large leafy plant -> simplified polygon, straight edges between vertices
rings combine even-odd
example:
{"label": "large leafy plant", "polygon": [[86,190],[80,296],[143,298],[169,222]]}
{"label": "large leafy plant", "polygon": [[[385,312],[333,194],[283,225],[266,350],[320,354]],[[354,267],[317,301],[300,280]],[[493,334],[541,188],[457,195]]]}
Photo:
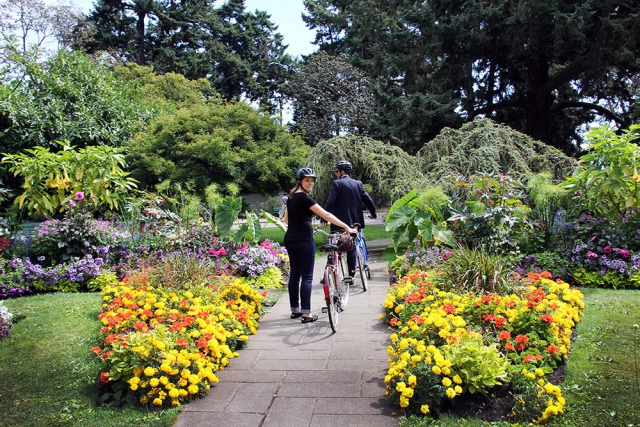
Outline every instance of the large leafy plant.
{"label": "large leafy plant", "polygon": [[518,236],[530,227],[529,215],[530,209],[524,202],[526,196],[523,185],[518,181],[504,174],[483,174],[476,177],[460,177],[456,182],[457,191],[449,202],[449,207],[452,214],[448,219],[457,237],[465,244],[472,247],[483,247],[488,253],[508,253],[519,251]]}
{"label": "large leafy plant", "polygon": [[640,160],[640,149],[635,142],[639,139],[640,125],[631,125],[628,129],[619,134],[607,126],[596,128],[587,134],[589,152],[580,158],[578,168],[570,178],[565,181],[565,188],[573,192],[573,205],[578,212],[586,212],[607,217],[612,217],[625,212],[631,208],[640,208],[640,173],[638,172]]}
{"label": "large leafy plant", "polygon": [[123,149],[106,146],[94,146],[78,149],[65,142],[57,141],[63,150],[56,153],[51,152],[49,148],[36,147],[19,154],[5,154],[1,163],[9,166],[9,171],[24,180],[22,186],[24,190],[14,201],[21,207],[26,207],[29,213],[36,213],[50,216],[69,207],[69,203],[78,192],[83,192],[95,209],[105,206],[112,210],[121,208],[129,193],[136,188],[135,180],[129,177],[129,173],[125,171],[126,164],[122,153]]}
{"label": "large leafy plant", "polygon": [[429,188],[420,192],[414,189],[393,204],[389,211],[385,220],[385,231],[392,231],[392,242],[396,251],[400,243],[405,237],[411,240],[419,238],[423,247],[430,243],[443,243],[455,247],[455,240],[452,232],[446,228],[444,207],[449,198],[438,188]]}

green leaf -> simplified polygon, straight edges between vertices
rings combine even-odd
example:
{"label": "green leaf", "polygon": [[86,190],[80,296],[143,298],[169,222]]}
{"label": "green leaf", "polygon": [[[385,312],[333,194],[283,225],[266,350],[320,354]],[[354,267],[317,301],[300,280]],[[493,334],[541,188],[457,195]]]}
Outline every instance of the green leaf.
{"label": "green leaf", "polygon": [[234,222],[237,218],[241,210],[242,204],[242,197],[235,198],[231,197],[226,197],[217,208],[215,214],[215,222],[221,239],[225,239],[228,235]]}

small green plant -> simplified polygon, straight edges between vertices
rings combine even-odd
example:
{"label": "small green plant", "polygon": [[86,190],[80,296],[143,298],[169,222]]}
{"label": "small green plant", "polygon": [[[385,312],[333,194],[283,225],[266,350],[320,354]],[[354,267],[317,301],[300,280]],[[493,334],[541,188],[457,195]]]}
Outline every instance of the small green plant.
{"label": "small green plant", "polygon": [[485,345],[481,337],[476,335],[463,334],[455,345],[446,346],[443,350],[446,359],[452,361],[451,376],[458,375],[462,380],[463,390],[472,393],[479,393],[486,394],[492,387],[503,384],[507,379],[509,362],[501,353],[496,343]]}
{"label": "small green plant", "polygon": [[118,282],[118,278],[115,273],[109,272],[104,272],[99,275],[87,281],[86,285],[88,290],[92,292],[99,292],[103,290],[107,286]]}

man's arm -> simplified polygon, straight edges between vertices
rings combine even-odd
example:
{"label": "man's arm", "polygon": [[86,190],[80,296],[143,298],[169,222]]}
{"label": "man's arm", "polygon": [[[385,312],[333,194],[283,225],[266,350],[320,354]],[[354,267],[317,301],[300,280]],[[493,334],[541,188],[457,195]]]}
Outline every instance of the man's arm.
{"label": "man's arm", "polygon": [[361,190],[361,199],[364,203],[368,210],[369,210],[370,216],[373,219],[377,218],[375,203],[374,203],[372,198],[364,188],[364,187],[361,182],[360,184]]}

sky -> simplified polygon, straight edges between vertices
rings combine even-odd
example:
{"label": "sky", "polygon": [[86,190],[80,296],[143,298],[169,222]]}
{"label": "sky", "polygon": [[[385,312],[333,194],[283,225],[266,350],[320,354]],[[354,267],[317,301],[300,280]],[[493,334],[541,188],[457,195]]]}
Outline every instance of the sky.
{"label": "sky", "polygon": [[[270,20],[278,26],[277,32],[281,33],[284,38],[284,44],[288,45],[286,52],[294,57],[311,53],[315,50],[315,46],[310,43],[314,40],[315,32],[306,28],[301,16],[304,9],[303,0],[245,0],[245,4],[246,10],[251,11],[260,10],[265,11],[272,16]],[[93,0],[71,0],[71,3],[82,9],[85,13],[93,8]]]}

